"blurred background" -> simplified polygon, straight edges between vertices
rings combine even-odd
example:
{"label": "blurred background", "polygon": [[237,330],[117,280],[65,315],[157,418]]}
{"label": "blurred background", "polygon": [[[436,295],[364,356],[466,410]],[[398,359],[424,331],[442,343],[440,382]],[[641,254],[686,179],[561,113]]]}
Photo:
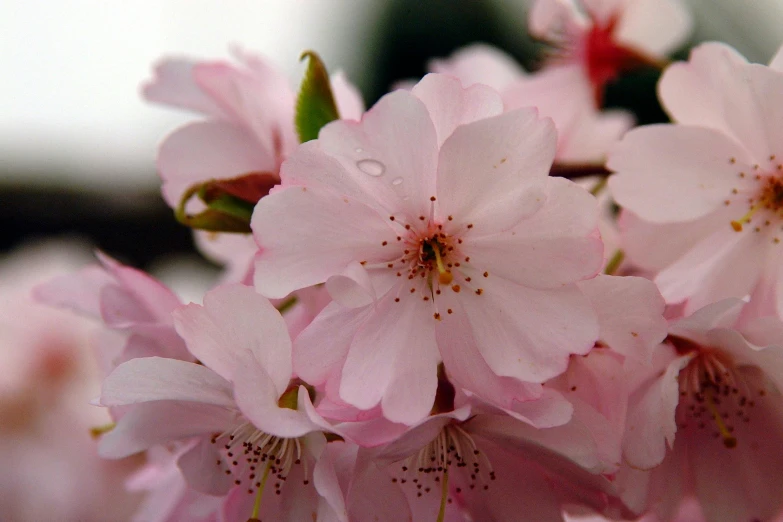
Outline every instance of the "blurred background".
{"label": "blurred background", "polygon": [[[344,69],[364,94],[368,107],[398,79],[423,75],[428,58],[448,55],[456,48],[478,40],[502,47],[528,68],[535,67],[538,48],[526,35],[526,0],[161,0],[157,1],[71,0],[63,3],[46,0],[5,0],[0,5],[0,67],[4,71],[0,106],[0,248],[4,253],[31,239],[62,235],[77,237],[139,268],[164,270],[168,262],[200,263],[187,257],[193,250],[190,231],[177,224],[161,199],[154,164],[157,143],[172,129],[190,119],[192,115],[145,104],[138,95],[139,84],[150,76],[151,64],[163,55],[183,55],[205,58],[225,58],[232,43],[263,54],[281,66],[296,83],[304,67],[297,61],[302,49],[313,49],[320,53],[331,70]],[[713,38],[728,42],[753,61],[767,62],[783,40],[783,2],[779,0],[687,0],[696,20],[692,44]],[[654,98],[655,74],[643,74],[609,90],[607,103],[633,108],[643,123],[663,118]]]}

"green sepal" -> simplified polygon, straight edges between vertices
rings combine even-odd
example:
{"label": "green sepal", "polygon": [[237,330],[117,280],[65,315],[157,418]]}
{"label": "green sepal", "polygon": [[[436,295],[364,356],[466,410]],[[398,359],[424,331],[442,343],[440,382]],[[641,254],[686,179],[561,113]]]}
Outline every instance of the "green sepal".
{"label": "green sepal", "polygon": [[[202,184],[195,185],[185,192],[175,213],[176,219],[184,225],[194,229],[217,232],[251,233],[250,220],[253,212],[254,204],[223,191],[215,191],[215,181],[209,181]],[[198,197],[208,208],[195,215],[189,215],[184,208],[193,196]]]}
{"label": "green sepal", "polygon": [[303,143],[317,138],[321,128],[330,122],[339,119],[339,114],[332,91],[329,76],[325,66],[319,56],[314,51],[305,51],[299,60],[309,59],[307,68],[296,100],[295,125],[300,142]]}

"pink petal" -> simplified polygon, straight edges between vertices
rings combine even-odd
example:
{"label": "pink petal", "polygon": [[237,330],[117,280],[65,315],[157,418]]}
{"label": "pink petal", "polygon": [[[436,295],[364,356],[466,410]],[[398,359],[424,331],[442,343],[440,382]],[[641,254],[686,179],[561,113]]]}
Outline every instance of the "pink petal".
{"label": "pink petal", "polygon": [[340,397],[347,402],[361,409],[369,409],[382,400],[384,416],[394,422],[412,424],[427,415],[432,406],[437,385],[436,367],[439,361],[439,355],[435,338],[435,328],[432,308],[429,303],[416,299],[398,303],[393,300],[397,292],[391,291],[376,306],[374,312],[358,330],[353,339],[342,373]]}
{"label": "pink petal", "polygon": [[[321,189],[302,187],[287,187],[261,199],[254,211],[251,226],[261,251],[256,260],[255,285],[262,294],[274,298],[282,298],[297,289],[324,282],[331,276],[341,273],[350,263],[356,261],[372,263],[389,259],[394,254],[388,249],[395,248],[396,234],[389,224],[388,217],[384,218],[371,208],[348,196],[339,196]],[[281,216],[285,216],[285,227],[280,226]],[[306,256],[302,250],[302,244],[307,244]],[[383,242],[390,244],[387,249]]]}
{"label": "pink petal", "polygon": [[708,330],[731,328],[736,322],[742,311],[744,303],[741,299],[724,299],[710,304],[696,310],[688,316],[673,322],[669,328],[670,334],[687,338],[702,344],[708,344]]}
{"label": "pink petal", "polygon": [[379,452],[378,458],[391,462],[395,462],[404,459],[417,452],[437,437],[444,427],[455,420],[464,421],[470,417],[471,411],[469,407],[463,407],[448,413],[428,417],[428,418],[417,425],[411,428],[403,435],[396,440],[385,447]]}
{"label": "pink petal", "polygon": [[321,385],[331,376],[339,376],[342,367],[357,329],[363,324],[374,311],[372,306],[359,309],[351,308],[347,309],[335,302],[328,305],[296,339],[294,343],[293,355],[294,369],[297,375],[309,383],[315,385]]}
{"label": "pink petal", "polygon": [[236,403],[246,418],[262,431],[280,437],[299,437],[313,431],[317,431],[318,427],[311,422],[306,412],[278,406],[278,401],[281,394],[277,389],[274,380],[254,358],[248,356],[237,369],[235,377],[234,388]]}
{"label": "pink petal", "polygon": [[528,17],[528,26],[532,36],[542,39],[549,39],[558,34],[569,33],[587,24],[587,19],[575,0],[536,0],[532,5]]}
{"label": "pink petal", "polygon": [[172,311],[181,304],[179,299],[173,291],[159,281],[143,271],[124,265],[99,251],[95,254],[103,265],[129,293],[133,295],[140,306],[147,310],[151,316],[163,322],[170,322],[169,318]]}
{"label": "pink petal", "polygon": [[[365,194],[363,200],[383,214],[391,214],[398,212],[415,215],[429,212],[430,202],[429,197],[435,194],[434,180],[432,174],[436,168],[438,141],[434,126],[425,105],[410,92],[396,91],[385,96],[363,115],[361,122],[342,121],[334,122],[321,129],[318,142],[323,152],[339,161],[343,171],[335,181],[335,188],[341,193],[352,194],[337,188],[349,183]],[[300,177],[309,185],[302,172]]]}
{"label": "pink petal", "polygon": [[190,401],[227,407],[233,407],[234,403],[230,383],[208,368],[194,363],[157,357],[128,360],[116,368],[103,382],[100,403],[105,406],[115,406],[153,401],[170,400]]}
{"label": "pink petal", "polygon": [[[769,390],[766,396],[756,398],[749,422],[732,422],[738,446],[727,449],[720,438],[713,438],[711,430],[694,430],[687,442],[688,451],[692,455],[689,463],[694,471],[695,490],[708,521],[724,518],[730,520],[775,520],[783,505],[783,476],[780,472],[783,467],[783,454],[779,451],[783,437],[783,412],[780,408],[780,392]],[[743,368],[744,377],[750,390],[762,389],[766,386],[764,372],[756,368]]]}
{"label": "pink petal", "polygon": [[181,308],[174,313],[177,331],[185,341],[190,351],[207,366],[227,380],[231,381],[241,359],[249,352],[271,377],[279,396],[286,388],[292,372],[291,343],[285,322],[279,313],[266,298],[261,296],[251,288],[238,284],[216,287],[204,296],[204,306],[190,304]]}
{"label": "pink petal", "polygon": [[489,367],[477,349],[473,332],[460,300],[456,298],[449,299],[447,295],[438,303],[454,312],[445,320],[436,326],[436,334],[445,367],[452,382],[456,385],[499,407],[510,410],[518,402],[534,400],[542,396],[543,391],[539,385],[521,382],[515,379],[497,376]]}
{"label": "pink petal", "polygon": [[246,130],[235,124],[219,121],[192,123],[178,129],[168,136],[160,146],[157,159],[157,167],[163,182],[163,196],[171,207],[176,209],[184,192],[193,185],[213,179],[231,178],[253,172],[263,172],[276,169],[275,159],[271,152],[259,146],[256,138]]}
{"label": "pink petal", "polygon": [[335,463],[336,455],[327,447],[316,462],[313,472],[313,484],[320,497],[319,501],[327,503],[335,518],[328,519],[324,517],[319,517],[319,520],[330,520],[336,522],[348,522],[348,516],[345,504],[344,494],[340,486],[335,468]]}
{"label": "pink petal", "polygon": [[[346,178],[360,188],[373,203],[368,203],[384,213],[402,212],[409,215],[429,214],[430,204],[429,197],[435,194],[434,179],[432,175],[436,169],[438,144],[436,131],[426,107],[417,97],[407,91],[395,91],[381,98],[362,118],[361,122],[341,121],[332,122],[321,130],[318,141],[320,147],[328,155],[338,160],[344,168],[340,178]],[[299,177],[309,186],[307,178],[300,173]],[[338,180],[341,185],[347,180]]]}
{"label": "pink petal", "polygon": [[166,58],[157,63],[154,68],[154,77],[142,86],[142,95],[147,101],[187,109],[217,118],[225,117],[223,112],[217,104],[208,96],[201,89],[195,82],[193,76],[193,69],[197,62],[181,58]]}
{"label": "pink petal", "polygon": [[[691,249],[694,243],[700,238],[709,236],[715,230],[715,222],[719,220],[714,213],[708,214],[699,219],[683,223],[682,222],[661,224],[646,222],[628,210],[623,210],[619,219],[619,224],[621,231],[621,241],[627,257],[632,263],[642,269],[652,272],[657,272],[676,261]],[[666,244],[668,248],[659,248],[662,243]],[[733,217],[726,216],[726,222],[730,221]]]}
{"label": "pink petal", "polygon": [[339,70],[331,75],[330,82],[340,117],[340,119],[359,120],[365,110],[364,102],[359,91],[348,79],[343,71]]}
{"label": "pink petal", "polygon": [[336,302],[345,307],[354,308],[365,306],[373,303],[376,299],[376,294],[369,276],[367,272],[359,262],[355,261],[348,265],[342,273],[330,277],[326,282],[326,287],[330,295]]}
{"label": "pink petal", "polygon": [[576,463],[585,469],[598,473],[605,469],[605,465],[600,458],[600,451],[590,433],[583,424],[577,424],[572,421],[565,425],[542,429],[536,428],[509,416],[493,415],[479,415],[470,421],[471,431],[475,433],[496,441],[508,447],[524,448],[526,453],[535,453],[538,449],[542,452],[554,452]]}
{"label": "pink petal", "polygon": [[777,120],[781,105],[780,93],[783,77],[777,72],[759,65],[748,64],[742,56],[728,46],[716,43],[707,43],[694,49],[688,64],[675,64],[663,75],[660,85],[661,99],[673,118],[683,124],[705,126],[719,130],[732,137],[749,151],[757,162],[766,161],[770,154],[778,152],[779,143],[775,140],[781,136],[780,124]]}
{"label": "pink petal", "polygon": [[672,447],[677,427],[675,420],[675,410],[679,401],[678,373],[690,362],[692,357],[686,356],[676,358],[667,365],[663,374],[650,380],[634,392],[630,397],[626,432],[623,442],[623,453],[627,462],[633,467],[639,469],[649,469],[660,464],[666,454],[667,446]]}
{"label": "pink petal", "polygon": [[98,266],[88,266],[75,273],[57,277],[34,288],[32,294],[35,300],[55,307],[66,308],[78,313],[97,319],[101,318],[100,303],[100,290],[106,286],[114,283],[113,278]]}
{"label": "pink petal", "polygon": [[619,110],[607,111],[600,111],[584,110],[575,118],[571,122],[569,128],[560,130],[558,142],[557,161],[564,163],[604,163],[610,150],[634,124],[634,119],[631,113]]}
{"label": "pink petal", "polygon": [[542,202],[541,183],[547,176],[554,157],[556,141],[555,131],[550,121],[539,119],[534,109],[523,109],[464,125],[456,129],[443,145],[439,158],[437,192],[442,215],[452,215],[462,223],[473,223],[482,233],[491,233],[507,229],[537,210]]}
{"label": "pink petal", "polygon": [[363,465],[357,464],[357,468],[354,472],[347,501],[349,512],[353,520],[361,521],[366,520],[377,520],[377,522],[409,522],[413,520],[409,505],[404,494],[398,485],[392,483],[387,473],[379,469],[375,461],[367,458]]}
{"label": "pink petal", "polygon": [[[596,316],[586,297],[574,285],[557,289],[541,290],[524,287],[499,277],[491,277],[482,281],[483,292],[480,296],[470,290],[460,294],[479,350],[489,366],[497,375],[513,377],[525,382],[542,382],[563,372],[567,367],[569,355],[573,353],[585,354],[590,350],[598,336],[598,326]],[[447,314],[443,322],[450,320]]]}
{"label": "pink petal", "polygon": [[203,63],[196,66],[193,73],[197,83],[233,120],[252,132],[262,149],[273,157],[279,157],[283,152],[292,150],[297,142],[292,123],[294,112],[294,94],[285,75],[279,70],[258,57],[249,55],[239,56],[249,67],[250,71],[241,70],[227,63]]}
{"label": "pink petal", "polygon": [[609,183],[613,195],[620,205],[629,209],[643,219],[658,223],[664,223],[697,219],[724,205],[724,201],[738,185],[738,170],[731,160],[747,163],[753,163],[744,150],[722,133],[708,129],[692,127],[667,125],[653,125],[631,130],[611,152],[607,167],[618,173],[610,178]]}
{"label": "pink petal", "polygon": [[675,50],[681,45],[685,43],[692,29],[692,20],[689,12],[682,2],[675,0],[636,0],[631,2],[627,2],[614,33],[615,40],[621,44],[657,56],[664,55]]}
{"label": "pink petal", "polygon": [[458,50],[446,59],[431,60],[428,65],[428,69],[434,73],[447,74],[458,78],[465,87],[477,84],[487,85],[498,91],[502,91],[513,81],[524,76],[525,72],[519,64],[509,55],[497,48],[481,43],[469,45]]}
{"label": "pink petal", "polygon": [[579,283],[579,287],[592,303],[598,315],[600,337],[612,350],[622,354],[626,357],[650,362],[652,351],[667,335],[668,326],[663,316],[665,302],[654,284],[649,280],[637,277],[600,276]]}
{"label": "pink petal", "polygon": [[411,92],[425,104],[436,129],[439,147],[452,135],[458,126],[498,115],[503,112],[503,103],[498,93],[485,85],[475,85],[465,88],[458,79],[448,75],[430,73],[414,86]]}
{"label": "pink petal", "polygon": [[236,414],[220,406],[187,402],[156,401],[133,406],[118,422],[114,429],[102,436],[98,445],[98,453],[105,458],[119,459],[137,453],[159,444],[167,444],[197,436],[220,432],[230,427],[236,420]]}
{"label": "pink petal", "polygon": [[233,477],[224,473],[222,469],[216,468],[215,463],[220,456],[215,444],[205,437],[178,458],[177,464],[189,486],[197,491],[213,495],[225,495],[234,485]]}
{"label": "pink petal", "polygon": [[655,281],[667,303],[676,303],[688,299],[686,314],[710,303],[729,297],[741,298],[749,294],[762,269],[763,254],[767,247],[767,239],[749,230],[737,233],[728,225],[701,240],[685,255],[657,275]]}
{"label": "pink petal", "polygon": [[[547,178],[548,198],[540,210],[522,221],[509,231],[475,238],[467,236],[462,251],[471,258],[471,265],[476,267],[479,273],[487,269],[490,278],[496,276],[533,288],[556,288],[595,275],[603,261],[603,244],[594,235],[597,224],[597,201],[588,192],[572,182],[559,178]],[[484,231],[477,226],[476,235]]]}
{"label": "pink petal", "polygon": [[544,69],[511,84],[503,93],[504,102],[507,110],[533,106],[537,108],[541,117],[551,117],[558,132],[558,141],[559,147],[572,134],[574,125],[581,125],[580,119],[596,113],[594,90],[581,65],[575,64]]}

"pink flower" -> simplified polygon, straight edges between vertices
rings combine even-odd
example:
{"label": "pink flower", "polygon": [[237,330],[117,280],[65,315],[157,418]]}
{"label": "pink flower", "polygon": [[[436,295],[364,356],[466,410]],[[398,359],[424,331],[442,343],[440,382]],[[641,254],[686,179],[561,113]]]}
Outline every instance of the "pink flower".
{"label": "pink flower", "polygon": [[[307,389],[292,380],[290,339],[283,319],[270,303],[251,289],[240,285],[217,287],[205,296],[204,306],[190,304],[175,312],[176,324],[190,351],[202,364],[156,357],[134,359],[119,366],[104,382],[100,402],[106,406],[134,405],[112,430],[102,438],[99,449],[104,456],[114,458],[132,454],[159,444],[196,438],[197,443],[179,457],[178,464],[191,488],[214,495],[228,495],[224,509],[242,511],[241,517],[299,521],[303,512],[327,509],[339,520],[345,520],[342,494],[329,481],[329,463],[318,460],[326,443],[322,430],[330,428],[313,408]],[[318,494],[327,500],[323,508],[319,507]],[[324,480],[310,481],[326,473]]]}
{"label": "pink flower", "polygon": [[89,260],[88,249],[61,242],[50,242],[45,244],[29,245],[3,257],[0,263],[0,511],[2,520],[24,521],[51,520],[98,522],[110,518],[119,522],[128,520],[139,500],[138,496],[123,491],[122,484],[141,462],[135,459],[111,462],[100,459],[96,453],[96,443],[90,436],[90,430],[105,425],[111,420],[106,412],[87,404],[98,392],[102,376],[90,345],[91,324],[87,320],[36,302],[30,298],[30,290],[43,281],[72,271]]}
{"label": "pink flower", "polygon": [[532,6],[529,19],[529,27],[532,35],[552,43],[556,49],[551,56],[549,64],[552,73],[571,77],[575,84],[582,84],[593,96],[594,101],[600,108],[606,84],[616,79],[624,70],[662,58],[667,53],[673,50],[687,38],[691,24],[690,17],[678,0],[537,0]]}
{"label": "pink flower", "polygon": [[500,92],[504,102],[505,111],[526,107],[536,107],[541,116],[551,117],[557,130],[558,138],[555,160],[560,163],[582,163],[603,162],[609,149],[634,123],[631,115],[623,111],[600,111],[594,105],[591,93],[583,88],[578,78],[572,75],[540,73],[528,74],[509,56],[498,49],[482,44],[475,44],[457,51],[449,59],[433,60],[430,64],[430,71],[457,76],[465,88],[478,83],[488,85]]}
{"label": "pink flower", "polygon": [[598,334],[594,312],[574,282],[594,276],[602,261],[602,244],[595,234],[596,212],[595,199],[573,183],[547,176],[554,155],[555,137],[551,122],[538,119],[533,109],[504,112],[497,93],[479,84],[464,90],[456,80],[440,75],[427,75],[411,92],[398,91],[386,96],[358,122],[334,122],[322,129],[319,139],[301,146],[281,167],[282,186],[257,204],[251,225],[261,250],[256,263],[256,287],[268,297],[281,297],[297,289],[324,282],[334,300],[297,339],[294,356],[296,373],[312,384],[323,384],[341,399],[364,410],[381,403],[385,417],[396,422],[414,423],[429,413],[437,386],[436,366],[451,347],[444,337],[461,337],[476,361],[482,360],[494,374],[537,384],[565,370],[569,353],[587,353]]}
{"label": "pink flower", "polygon": [[783,134],[779,114],[783,108],[783,73],[773,68],[748,63],[732,49],[724,45],[711,43],[695,48],[689,62],[672,65],[664,74],[659,87],[661,100],[677,124],[642,127],[629,133],[610,156],[608,166],[618,173],[610,178],[610,187],[616,200],[633,215],[624,218],[623,228],[632,260],[646,269],[657,271],[656,282],[668,303],[687,302],[687,313],[723,298],[745,296],[753,292],[771,292],[767,299],[779,310],[783,297],[780,292],[781,249],[780,245],[782,176]]}
{"label": "pink flower", "polygon": [[[388,444],[369,450],[359,450],[359,459],[369,460],[375,466],[386,473],[385,481],[399,487],[407,498],[413,520],[446,520],[462,520],[468,514],[473,520],[512,521],[523,511],[528,520],[556,520],[564,504],[578,502],[601,509],[607,506],[606,492],[612,491],[607,479],[591,474],[564,457],[542,446],[534,439],[527,438],[531,428],[514,419],[500,415],[486,414],[464,406],[452,411],[431,416]],[[541,438],[546,439],[547,430],[543,429]],[[437,518],[440,512],[444,518]]]}
{"label": "pink flower", "polygon": [[94,345],[106,375],[122,362],[138,357],[158,356],[191,361],[193,357],[187,350],[184,343],[175,331],[171,313],[181,304],[178,297],[164,285],[144,272],[121,264],[102,253],[97,253],[101,266],[88,266],[74,274],[62,275],[34,289],[34,296],[38,301],[57,307],[71,309],[79,314],[102,322],[105,327],[95,336]]}
{"label": "pink flower", "polygon": [[779,450],[783,439],[783,410],[780,399],[783,386],[783,323],[771,317],[739,322],[744,302],[728,299],[708,306],[670,325],[669,336],[656,355],[653,369],[631,395],[623,453],[630,466],[650,472],[627,470],[621,478],[626,484],[627,494],[635,497],[668,521],[686,495],[698,497],[707,521],[769,519],[783,509],[783,458]]}
{"label": "pink flower", "polygon": [[[283,72],[259,56],[234,48],[233,53],[239,64],[222,61],[211,62],[172,58],[163,60],[156,66],[154,78],[143,87],[143,96],[150,101],[190,110],[204,115],[206,119],[188,124],[176,130],[163,141],[158,152],[157,167],[163,181],[162,190],[164,198],[172,208],[177,208],[187,188],[211,180],[225,180],[243,177],[248,181],[238,188],[244,192],[243,198],[255,202],[279,182],[278,170],[281,162],[299,144],[294,127],[295,92]],[[228,280],[241,282],[246,276],[255,250],[249,238],[230,238],[200,232],[199,243],[208,256],[227,264],[229,269]],[[331,80],[341,117],[358,119],[365,107],[358,92],[339,71]]]}
{"label": "pink flower", "polygon": [[196,440],[186,444],[181,444],[173,452],[162,446],[152,447],[146,454],[147,462],[141,469],[127,480],[126,490],[145,492],[144,499],[132,518],[132,522],[160,522],[184,520],[196,522],[217,522],[219,510],[222,503],[222,498],[197,491],[188,486],[177,463],[180,456],[191,449]]}

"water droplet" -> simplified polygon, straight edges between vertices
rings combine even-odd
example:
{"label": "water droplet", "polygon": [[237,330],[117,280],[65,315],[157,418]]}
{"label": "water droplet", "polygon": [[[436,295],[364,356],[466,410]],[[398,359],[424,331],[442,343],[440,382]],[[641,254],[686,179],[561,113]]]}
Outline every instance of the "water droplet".
{"label": "water droplet", "polygon": [[356,153],[360,153],[364,151],[363,150],[362,148],[356,148],[355,151]]}
{"label": "water droplet", "polygon": [[363,172],[371,176],[377,177],[382,175],[385,171],[385,166],[381,163],[375,160],[369,159],[357,161],[357,167]]}
{"label": "water droplet", "polygon": [[401,177],[397,177],[399,178],[395,178],[392,182],[391,181],[392,185],[397,186],[401,185],[403,182],[403,178]]}

